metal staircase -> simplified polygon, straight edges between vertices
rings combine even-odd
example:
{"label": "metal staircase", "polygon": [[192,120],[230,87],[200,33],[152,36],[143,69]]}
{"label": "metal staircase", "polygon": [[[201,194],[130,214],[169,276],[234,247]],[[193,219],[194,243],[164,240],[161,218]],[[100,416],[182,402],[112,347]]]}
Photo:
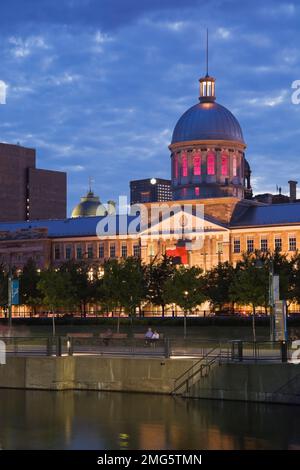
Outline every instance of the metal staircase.
{"label": "metal staircase", "polygon": [[212,367],[218,364],[219,365],[221,361],[221,351],[219,346],[210,350],[207,354],[202,357],[194,364],[176,379],[173,390],[171,393],[173,395],[182,395],[188,393],[191,387],[196,383],[202,378],[208,376]]}

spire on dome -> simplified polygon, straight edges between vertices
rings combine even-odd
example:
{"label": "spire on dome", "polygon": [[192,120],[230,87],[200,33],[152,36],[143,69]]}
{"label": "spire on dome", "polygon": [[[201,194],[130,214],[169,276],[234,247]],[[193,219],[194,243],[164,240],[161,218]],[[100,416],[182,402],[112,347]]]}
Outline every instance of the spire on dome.
{"label": "spire on dome", "polygon": [[206,76],[199,79],[200,85],[200,96],[199,98],[200,102],[206,102],[215,101],[216,97],[215,96],[215,79],[208,74],[208,30],[207,28],[206,45]]}

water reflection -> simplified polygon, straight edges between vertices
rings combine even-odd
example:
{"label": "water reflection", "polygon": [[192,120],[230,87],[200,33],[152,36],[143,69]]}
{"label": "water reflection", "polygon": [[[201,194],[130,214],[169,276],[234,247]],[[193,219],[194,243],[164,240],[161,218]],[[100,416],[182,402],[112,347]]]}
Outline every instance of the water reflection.
{"label": "water reflection", "polygon": [[300,417],[300,407],[273,405],[250,404],[201,400],[184,400],[165,396],[101,392],[51,392],[0,390],[0,448],[5,449],[277,449],[300,448],[300,437],[296,427]]}

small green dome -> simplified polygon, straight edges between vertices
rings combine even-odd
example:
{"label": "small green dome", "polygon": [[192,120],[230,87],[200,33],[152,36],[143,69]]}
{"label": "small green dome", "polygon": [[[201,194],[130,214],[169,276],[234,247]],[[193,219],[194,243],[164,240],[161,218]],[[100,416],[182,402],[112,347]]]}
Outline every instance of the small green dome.
{"label": "small green dome", "polygon": [[73,218],[82,217],[102,216],[106,214],[106,209],[101,203],[99,197],[94,195],[94,194],[90,189],[86,196],[82,197],[79,204],[73,209],[71,217]]}

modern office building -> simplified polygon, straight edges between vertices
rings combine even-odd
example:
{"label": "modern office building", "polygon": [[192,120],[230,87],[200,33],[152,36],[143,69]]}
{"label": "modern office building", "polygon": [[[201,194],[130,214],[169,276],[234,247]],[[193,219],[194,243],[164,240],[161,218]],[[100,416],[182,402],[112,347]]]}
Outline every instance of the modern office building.
{"label": "modern office building", "polygon": [[0,143],[0,202],[1,206],[0,217],[0,221],[13,221],[62,218],[66,218],[66,173],[57,171],[53,171],[36,168],[36,150],[18,145],[13,145],[4,143]]}
{"label": "modern office building", "polygon": [[158,178],[147,179],[135,180],[130,182],[130,203],[132,204],[152,202],[161,202],[168,201],[172,200],[171,181],[166,179]]}

